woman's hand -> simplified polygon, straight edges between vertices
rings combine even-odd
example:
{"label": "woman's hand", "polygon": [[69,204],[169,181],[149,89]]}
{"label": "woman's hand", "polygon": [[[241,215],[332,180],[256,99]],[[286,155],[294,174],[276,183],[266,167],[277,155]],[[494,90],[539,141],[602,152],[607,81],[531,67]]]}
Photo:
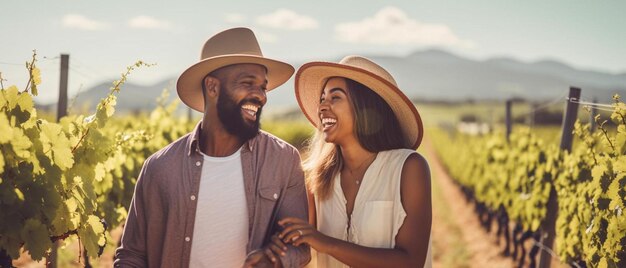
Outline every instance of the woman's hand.
{"label": "woman's hand", "polygon": [[288,217],[279,221],[278,224],[282,226],[283,230],[278,234],[278,238],[280,238],[283,243],[290,243],[296,246],[298,246],[304,242],[319,252],[327,252],[332,244],[332,238],[329,237],[321,233],[313,226],[307,222],[301,219],[292,217]]}

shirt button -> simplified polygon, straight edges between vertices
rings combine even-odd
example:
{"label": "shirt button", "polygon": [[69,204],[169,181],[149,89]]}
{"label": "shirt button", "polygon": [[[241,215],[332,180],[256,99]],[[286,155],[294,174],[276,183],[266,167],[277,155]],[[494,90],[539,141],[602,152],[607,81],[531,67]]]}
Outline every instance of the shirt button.
{"label": "shirt button", "polygon": [[199,162],[198,160],[196,163],[196,166],[200,166],[201,164],[200,160]]}
{"label": "shirt button", "polygon": [[185,237],[185,241],[188,242],[190,241],[190,237]]}
{"label": "shirt button", "polygon": [[195,195],[191,195],[190,198],[193,202],[196,198]]}
{"label": "shirt button", "polygon": [[278,198],[278,194],[276,193],[274,193],[273,198],[276,199]]}

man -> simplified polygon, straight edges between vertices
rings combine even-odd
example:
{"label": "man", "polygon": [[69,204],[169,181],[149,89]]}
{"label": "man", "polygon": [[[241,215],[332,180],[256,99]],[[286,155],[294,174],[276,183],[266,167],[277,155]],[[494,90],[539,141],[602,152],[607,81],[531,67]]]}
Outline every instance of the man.
{"label": "man", "polygon": [[277,220],[290,216],[306,219],[308,211],[303,175],[297,150],[285,142],[259,129],[260,114],[266,102],[266,92],[286,82],[295,71],[291,65],[263,57],[253,32],[246,28],[234,28],[219,33],[209,39],[203,47],[201,60],[182,73],[177,82],[177,92],[183,103],[205,115],[193,131],[154,154],[145,161],[136,185],[120,246],[116,252],[115,267],[281,267],[301,267],[310,260],[309,248],[289,246],[287,254],[271,260],[265,255],[270,238],[278,229]]}

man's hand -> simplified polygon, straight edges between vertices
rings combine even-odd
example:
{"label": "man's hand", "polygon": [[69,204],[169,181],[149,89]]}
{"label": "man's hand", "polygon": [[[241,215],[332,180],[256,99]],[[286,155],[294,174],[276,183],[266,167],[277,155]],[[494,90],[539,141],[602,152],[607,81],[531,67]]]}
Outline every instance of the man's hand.
{"label": "man's hand", "polygon": [[259,249],[249,253],[243,265],[243,268],[282,268],[280,258],[273,264],[264,252],[264,249]]}

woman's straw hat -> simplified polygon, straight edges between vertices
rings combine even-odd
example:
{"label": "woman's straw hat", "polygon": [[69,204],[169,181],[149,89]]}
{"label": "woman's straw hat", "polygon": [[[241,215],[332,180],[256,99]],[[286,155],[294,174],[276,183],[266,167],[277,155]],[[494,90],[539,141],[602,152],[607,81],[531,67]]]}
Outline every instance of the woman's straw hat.
{"label": "woman's straw hat", "polygon": [[332,77],[342,77],[350,79],[360,83],[364,85],[376,93],[384,99],[392,109],[400,124],[407,143],[407,148],[417,149],[421,142],[423,135],[423,126],[421,118],[417,110],[408,97],[401,92],[392,76],[384,69],[370,60],[360,56],[347,56],[338,63],[326,62],[312,62],[305,64],[297,71],[295,81],[295,91],[298,104],[305,115],[314,126],[318,127],[321,122],[318,113],[319,100],[324,86],[327,80]]}

